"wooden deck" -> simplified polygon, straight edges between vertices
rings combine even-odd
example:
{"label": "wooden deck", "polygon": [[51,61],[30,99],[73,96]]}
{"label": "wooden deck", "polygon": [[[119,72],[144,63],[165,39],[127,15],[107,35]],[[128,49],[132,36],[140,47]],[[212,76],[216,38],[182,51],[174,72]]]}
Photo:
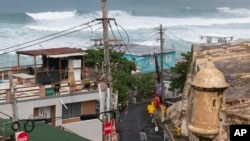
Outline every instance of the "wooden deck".
{"label": "wooden deck", "polygon": [[[20,84],[16,84],[18,85],[15,85],[15,90],[14,94],[17,100],[26,99],[47,97],[48,96],[57,96],[55,92],[54,91],[53,86],[52,84],[44,85],[45,96],[44,93],[43,95],[41,89],[41,85],[32,85],[28,86]],[[97,88],[94,84],[95,83],[89,83],[87,87],[85,86],[84,82],[80,81],[78,81],[75,83],[77,84],[72,87],[71,88],[68,84],[68,81],[62,81],[60,85],[59,94],[57,95],[63,95],[70,94],[78,92],[84,92],[94,90],[98,89]],[[4,102],[8,102],[8,91],[10,91],[9,85],[9,80],[6,80],[2,83],[0,83],[0,103]],[[46,90],[52,90],[52,94],[50,93],[46,93]],[[14,80],[14,82],[16,81],[18,80]]]}
{"label": "wooden deck", "polygon": [[[62,80],[58,81],[57,84],[60,83],[60,88],[58,93],[53,92],[55,91],[54,87],[55,83],[45,84],[36,84],[36,79],[34,75],[30,75],[28,71],[27,72],[27,67],[21,68],[21,70],[17,71],[16,67],[12,67],[14,68],[4,69],[0,69],[1,78],[0,79],[0,103],[5,102],[10,102],[11,96],[9,77],[9,71],[12,71],[14,89],[15,96],[17,100],[31,98],[42,98],[48,96],[52,96],[70,94],[77,92],[83,92],[87,91],[96,90],[97,88],[96,80],[102,76],[102,72],[94,69],[88,68],[88,76],[85,78],[76,81],[76,85],[72,86],[69,86],[67,78],[62,78]],[[106,87],[106,85],[104,86],[101,87]],[[50,91],[50,93],[46,92]],[[39,67],[38,70],[40,70]]]}

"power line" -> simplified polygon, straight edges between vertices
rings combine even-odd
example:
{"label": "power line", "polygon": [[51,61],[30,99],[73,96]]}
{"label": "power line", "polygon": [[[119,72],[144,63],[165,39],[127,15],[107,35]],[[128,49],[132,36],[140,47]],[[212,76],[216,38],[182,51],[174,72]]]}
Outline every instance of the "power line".
{"label": "power line", "polygon": [[59,34],[73,29],[86,25],[87,25],[95,21],[96,20],[92,20],[92,21],[82,24],[69,28],[65,30],[63,30],[59,32],[45,36],[34,40],[29,41],[19,44],[5,48],[0,50],[0,51],[7,50],[8,49],[17,47],[23,45],[33,42],[46,38]]}
{"label": "power line", "polygon": [[[115,19],[115,24],[117,28],[119,34],[121,38],[122,39],[123,39],[123,36],[122,38],[121,33],[118,27],[122,28],[122,29],[125,33],[127,37],[127,41],[128,39],[127,43],[128,45],[130,41],[129,36],[127,32],[121,25],[117,24],[116,20]],[[126,42],[125,44],[124,40],[122,40],[123,42],[124,45],[126,45]]]}
{"label": "power line", "polygon": [[166,31],[170,32],[169,33],[177,38],[182,41],[192,44],[193,43],[185,40],[184,40],[173,33],[166,29]]}
{"label": "power line", "polygon": [[[140,40],[136,42],[143,42],[148,40],[152,40],[152,38],[156,38],[157,36],[154,30],[153,31],[146,35],[150,35],[146,37],[145,39]],[[153,34],[152,33],[153,33]],[[152,34],[152,35],[151,35]]]}
{"label": "power line", "polygon": [[[47,39],[43,41],[38,42],[33,44],[22,47],[17,49],[6,52],[2,53],[4,54],[19,50],[29,47],[39,44],[52,40],[63,36],[71,34],[75,32],[77,32],[83,29],[87,28],[89,27],[85,27],[81,28],[77,30],[72,31],[58,36],[48,39]],[[94,25],[100,24],[101,23],[98,23]]]}
{"label": "power line", "polygon": [[[117,40],[117,39],[112,28],[110,21],[108,21],[108,24],[110,28],[112,34],[115,40]],[[119,48],[120,50],[120,47]],[[112,49],[113,49],[113,48],[112,47]]]}

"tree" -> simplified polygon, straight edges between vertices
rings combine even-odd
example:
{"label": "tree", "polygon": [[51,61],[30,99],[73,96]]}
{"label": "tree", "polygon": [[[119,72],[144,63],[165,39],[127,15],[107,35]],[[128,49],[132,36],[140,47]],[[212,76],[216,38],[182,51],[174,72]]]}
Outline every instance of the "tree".
{"label": "tree", "polygon": [[103,60],[104,60],[103,49],[89,49],[87,50],[86,51],[87,55],[86,55],[84,59],[85,59],[84,62],[87,67],[94,68],[97,63],[100,64],[102,64]]}
{"label": "tree", "polygon": [[185,53],[181,53],[181,57],[182,56],[184,61],[177,63],[175,67],[173,67],[170,69],[171,71],[174,75],[174,77],[171,77],[170,80],[171,81],[169,90],[179,89],[182,93],[185,83],[187,74],[189,70],[191,61],[191,52],[187,52]]}
{"label": "tree", "polygon": [[118,97],[118,101],[122,103],[125,101],[129,100],[130,96],[129,94],[131,93],[135,85],[135,81],[133,77],[128,73],[127,73],[120,68],[122,70],[114,70],[112,74],[113,78],[113,87],[114,91],[117,90],[119,95]]}
{"label": "tree", "polygon": [[153,97],[155,89],[155,85],[156,79],[155,74],[151,73],[147,73],[147,74],[140,75],[136,77],[136,84],[138,96],[136,96],[140,99],[141,98],[150,99]]}
{"label": "tree", "polygon": [[[135,81],[131,74],[131,70],[135,70],[136,64],[122,57],[124,53],[120,52],[117,52],[113,50],[110,50],[110,63],[112,68],[111,68],[113,83],[113,92],[118,91],[119,96],[118,97],[118,102],[122,102],[128,100],[129,96],[129,92],[135,87]],[[85,64],[87,67],[94,68],[96,64],[96,63],[101,64],[104,60],[104,50],[102,49],[90,49],[86,51],[87,55],[85,57]]]}

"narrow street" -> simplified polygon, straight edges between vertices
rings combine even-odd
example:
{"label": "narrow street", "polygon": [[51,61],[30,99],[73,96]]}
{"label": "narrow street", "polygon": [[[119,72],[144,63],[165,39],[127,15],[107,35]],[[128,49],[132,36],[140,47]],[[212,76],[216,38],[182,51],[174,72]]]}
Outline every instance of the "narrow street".
{"label": "narrow street", "polygon": [[119,122],[117,124],[117,131],[119,134],[120,141],[138,141],[140,140],[139,135],[140,130],[143,128],[147,134],[148,138],[148,141],[163,141],[163,136],[164,136],[162,131],[159,127],[159,131],[157,132],[155,132],[155,125],[156,124],[152,123],[152,119],[148,113],[147,112],[147,103],[142,103],[144,104],[138,104],[128,107],[128,110],[126,111],[127,108],[121,113],[119,118],[120,118]]}

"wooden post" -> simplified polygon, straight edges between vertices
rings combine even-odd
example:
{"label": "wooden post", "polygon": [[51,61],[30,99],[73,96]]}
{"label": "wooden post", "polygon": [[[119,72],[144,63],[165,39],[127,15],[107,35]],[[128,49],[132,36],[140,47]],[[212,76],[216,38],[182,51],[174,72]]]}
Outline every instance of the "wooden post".
{"label": "wooden post", "polygon": [[39,94],[40,98],[46,97],[45,96],[45,85],[39,85],[39,90],[40,96]]}
{"label": "wooden post", "polygon": [[11,93],[10,89],[7,89],[6,92],[6,102],[11,102]]}
{"label": "wooden post", "polygon": [[13,117],[13,121],[17,121],[18,117],[17,112],[17,106],[15,94],[15,91],[13,83],[13,78],[11,70],[8,75],[9,75],[9,79],[10,89],[11,98],[12,106]]}
{"label": "wooden post", "polygon": [[161,102],[163,103],[165,96],[164,98],[165,89],[163,81],[163,70],[164,72],[163,63],[163,52],[164,54],[163,49],[164,40],[163,37],[163,29],[161,24],[160,26],[160,39],[161,53],[161,77],[160,81],[161,79],[161,84],[162,98],[161,97],[162,101]]}

